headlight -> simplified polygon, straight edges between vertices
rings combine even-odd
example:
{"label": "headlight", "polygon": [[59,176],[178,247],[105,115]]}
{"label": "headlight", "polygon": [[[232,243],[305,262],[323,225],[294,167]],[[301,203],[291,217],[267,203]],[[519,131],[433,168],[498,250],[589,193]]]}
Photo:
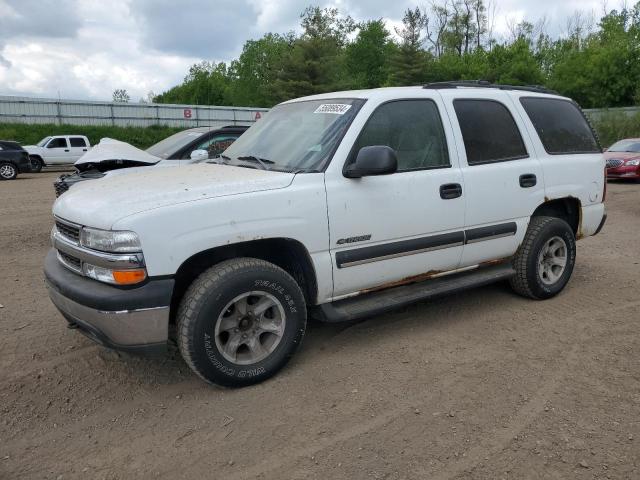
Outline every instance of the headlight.
{"label": "headlight", "polygon": [[129,231],[109,231],[85,227],[81,229],[80,238],[80,244],[85,247],[96,250],[113,253],[128,253],[141,251],[141,246],[139,238],[136,233]]}
{"label": "headlight", "polygon": [[632,160],[627,160],[625,163],[626,166],[639,166],[640,164],[640,159],[634,159]]}

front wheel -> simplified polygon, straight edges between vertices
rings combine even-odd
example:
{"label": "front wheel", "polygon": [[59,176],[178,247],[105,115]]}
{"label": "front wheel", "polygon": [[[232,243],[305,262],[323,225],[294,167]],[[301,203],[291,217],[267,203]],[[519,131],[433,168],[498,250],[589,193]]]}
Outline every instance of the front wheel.
{"label": "front wheel", "polygon": [[208,382],[225,386],[238,387],[250,385],[267,379],[279,371],[296,351],[302,341],[306,326],[306,305],[302,291],[294,279],[282,269],[266,261],[250,258],[239,258],[221,262],[202,273],[187,290],[180,305],[177,316],[178,345],[184,360],[195,373]]}
{"label": "front wheel", "polygon": [[565,287],[571,276],[574,267],[576,255],[575,237],[573,231],[566,221],[553,217],[542,216],[532,217],[524,239],[514,259],[515,274],[510,281],[512,288],[521,295],[536,299],[546,299],[556,295]]}
{"label": "front wheel", "polygon": [[34,173],[38,173],[42,170],[43,166],[43,162],[41,158],[34,156],[30,156],[31,171]]}
{"label": "front wheel", "polygon": [[12,163],[6,162],[2,162],[0,165],[0,180],[12,180],[16,178],[18,173],[17,168]]}

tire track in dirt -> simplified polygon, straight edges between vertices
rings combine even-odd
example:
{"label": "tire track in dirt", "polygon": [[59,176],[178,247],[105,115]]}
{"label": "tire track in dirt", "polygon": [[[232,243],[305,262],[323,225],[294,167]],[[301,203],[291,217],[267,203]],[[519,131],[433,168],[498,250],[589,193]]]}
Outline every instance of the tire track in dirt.
{"label": "tire track in dirt", "polygon": [[[486,456],[488,451],[492,454],[498,452],[538,414],[571,368],[575,366],[581,344],[578,340],[587,339],[584,325],[576,334],[576,343],[560,363],[562,368],[557,369],[551,377],[537,389],[537,394],[520,409],[506,428],[493,435],[486,436],[484,441],[472,449],[454,465],[433,475],[426,471],[416,471],[416,478],[448,479],[466,471],[481,461]],[[297,448],[290,449],[277,460],[270,459],[260,462],[252,467],[244,470],[241,474],[230,474],[224,477],[228,480],[237,480],[269,474],[277,470],[292,472],[291,468],[300,458],[316,456],[323,450],[351,440],[367,432],[381,428],[408,413],[416,405],[425,406],[420,400],[423,395],[417,394],[406,398],[401,406],[378,416],[372,420],[360,424],[355,427],[342,431],[337,434]],[[610,307],[590,314],[601,315],[640,307],[640,300]],[[561,307],[572,308],[573,304],[583,302],[568,300]],[[589,305],[603,305],[603,300],[592,300]],[[573,318],[583,315],[574,311]],[[179,473],[178,469],[173,473]]]}

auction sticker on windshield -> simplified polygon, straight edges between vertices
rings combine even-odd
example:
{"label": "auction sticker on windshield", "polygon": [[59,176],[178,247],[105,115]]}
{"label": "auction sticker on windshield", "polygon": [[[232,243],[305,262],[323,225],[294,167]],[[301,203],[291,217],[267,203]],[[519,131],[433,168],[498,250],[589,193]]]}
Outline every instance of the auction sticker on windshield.
{"label": "auction sticker on windshield", "polygon": [[341,115],[347,112],[352,106],[348,104],[323,104],[318,106],[314,113],[323,113],[336,114]]}

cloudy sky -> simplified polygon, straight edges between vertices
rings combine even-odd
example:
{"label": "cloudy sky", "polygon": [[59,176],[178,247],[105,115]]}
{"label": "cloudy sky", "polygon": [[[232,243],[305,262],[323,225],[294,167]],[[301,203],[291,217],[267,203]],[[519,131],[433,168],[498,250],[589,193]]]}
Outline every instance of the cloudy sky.
{"label": "cloudy sky", "polygon": [[[390,29],[398,24],[406,8],[430,3],[422,0],[171,0],[0,0],[0,95],[19,95],[103,100],[110,99],[113,89],[126,88],[135,102],[150,91],[159,93],[180,82],[191,64],[204,60],[228,61],[238,56],[245,40],[259,37],[266,32],[284,32],[298,29],[299,15],[307,5],[335,6],[357,20],[384,18]],[[509,20],[536,20],[546,14],[550,34],[561,34],[566,24],[566,18],[578,9],[592,11],[599,17],[603,7],[602,0],[493,0],[496,5],[496,32],[506,34]],[[612,9],[617,0],[611,1],[607,4]]]}

